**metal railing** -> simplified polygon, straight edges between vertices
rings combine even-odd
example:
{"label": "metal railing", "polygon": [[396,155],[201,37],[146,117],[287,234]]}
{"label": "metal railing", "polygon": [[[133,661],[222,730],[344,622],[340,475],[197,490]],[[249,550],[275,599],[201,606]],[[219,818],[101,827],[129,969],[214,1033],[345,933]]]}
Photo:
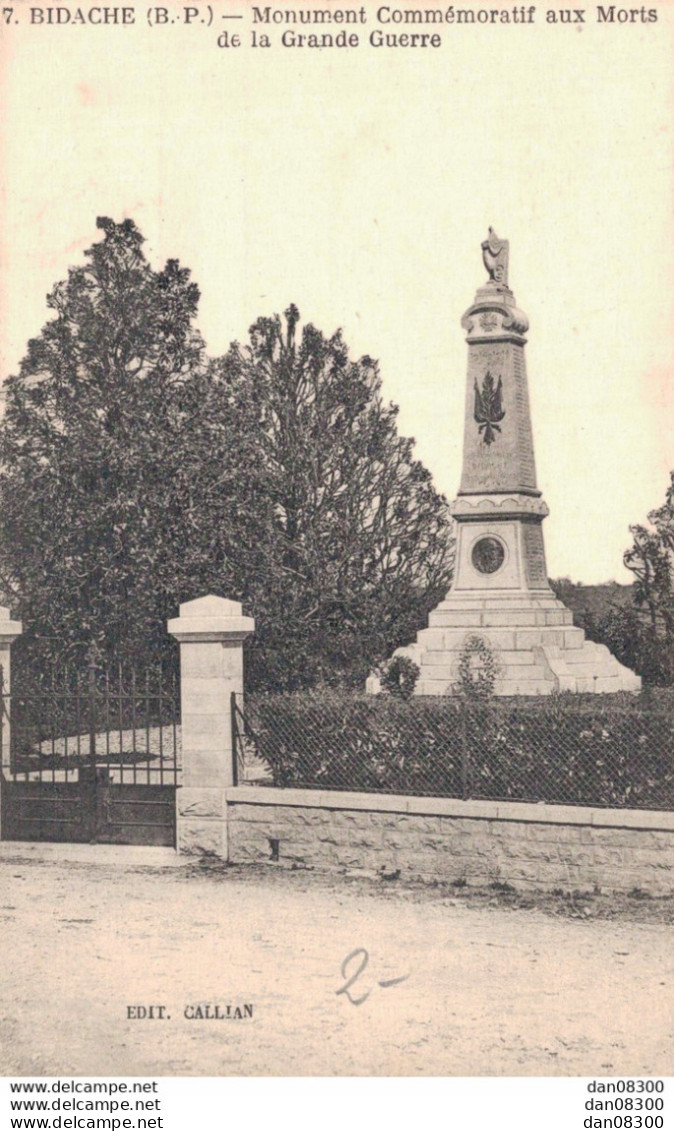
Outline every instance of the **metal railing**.
{"label": "metal railing", "polygon": [[179,685],[175,671],[159,665],[139,676],[131,666],[120,662],[113,667],[104,666],[96,648],[89,647],[84,663],[41,668],[32,673],[23,668],[20,679],[13,676],[13,689],[8,690],[0,667],[0,700],[3,722],[0,732],[0,759],[4,772],[15,780],[76,781],[83,775],[95,775],[97,768],[106,768],[118,781],[133,784],[176,785],[178,776],[180,744],[180,706]]}

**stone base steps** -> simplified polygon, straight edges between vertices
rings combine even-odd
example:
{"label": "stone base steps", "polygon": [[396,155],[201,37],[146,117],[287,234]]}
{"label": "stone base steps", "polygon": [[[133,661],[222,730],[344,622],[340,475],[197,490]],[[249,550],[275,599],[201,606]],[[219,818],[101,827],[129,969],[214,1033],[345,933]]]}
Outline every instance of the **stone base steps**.
{"label": "stone base steps", "polygon": [[[521,626],[512,622],[508,628],[477,624],[424,629],[418,633],[416,646],[426,655],[460,652],[469,638],[475,635],[487,640],[493,649],[505,653],[527,651],[542,644],[565,649],[582,649],[585,639],[583,630],[573,626],[527,625]],[[428,660],[437,664],[440,660]]]}
{"label": "stone base steps", "polygon": [[[415,691],[417,695],[450,695],[458,679],[459,659],[470,636],[478,636],[491,646],[499,668],[494,693],[501,696],[516,695],[545,695],[563,691],[593,693],[635,692],[640,690],[641,680],[633,672],[621,665],[605,646],[586,640],[583,630],[572,626],[572,613],[553,597],[550,608],[534,609],[525,596],[519,609],[513,608],[506,614],[501,610],[478,608],[470,610],[454,608],[454,602],[446,601],[429,616],[430,627],[419,632],[416,643],[398,650],[396,654],[409,656],[420,667],[420,676]],[[375,677],[369,677],[367,691],[376,692],[379,688]]]}
{"label": "stone base steps", "polygon": [[[515,679],[497,680],[495,686],[495,694],[499,696],[532,695],[548,695],[557,690],[553,683],[541,678],[534,680],[519,681]],[[453,685],[451,681],[443,680],[433,680],[425,677],[420,679],[415,690],[415,694],[422,695],[444,696],[452,694]]]}
{"label": "stone base steps", "polygon": [[493,590],[489,592],[473,590],[453,591],[437,606],[434,612],[457,611],[472,611],[551,610],[568,611],[562,602],[558,600],[550,589],[529,591],[515,590]]}
{"label": "stone base steps", "polygon": [[601,693],[621,691],[635,692],[641,689],[641,679],[632,671],[619,663],[606,646],[585,640],[582,649],[578,651],[568,651],[551,646],[542,648],[548,664],[559,684],[559,690],[564,690],[580,692]]}
{"label": "stone base steps", "polygon": [[429,628],[456,627],[502,627],[516,625],[520,627],[551,626],[571,626],[573,622],[572,612],[562,607],[545,609],[511,609],[501,610],[487,609],[483,610],[445,609],[436,609],[429,614]]}

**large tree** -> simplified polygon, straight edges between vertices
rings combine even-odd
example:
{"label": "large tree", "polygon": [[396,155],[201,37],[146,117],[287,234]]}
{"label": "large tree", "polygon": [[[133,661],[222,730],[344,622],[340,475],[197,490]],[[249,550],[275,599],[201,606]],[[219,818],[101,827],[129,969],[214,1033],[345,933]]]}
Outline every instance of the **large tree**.
{"label": "large tree", "polygon": [[352,361],[340,331],[327,338],[310,323],[298,333],[299,311],[292,305],[283,317],[260,318],[251,328],[247,345],[234,344],[217,366],[221,395],[231,402],[232,395],[254,415],[252,439],[272,509],[264,569],[250,579],[249,594],[260,627],[251,648],[251,674],[256,684],[291,687],[318,681],[363,678],[370,666],[410,639],[445,593],[451,577],[451,524],[445,499],[434,490],[429,472],[413,456],[413,441],[397,435],[397,407],[383,401],[377,363],[367,356]]}
{"label": "large tree", "polygon": [[625,566],[635,575],[634,604],[642,619],[643,649],[647,657],[651,682],[674,684],[674,474],[673,470],[663,505],[648,514],[648,526],[640,524],[629,527],[634,542],[624,555]]}
{"label": "large tree", "polygon": [[96,638],[109,651],[125,650],[143,660],[164,640],[163,624],[180,600],[233,580],[227,543],[232,531],[226,515],[245,498],[246,476],[236,467],[230,429],[204,412],[210,381],[203,343],[194,325],[200,291],[174,259],[159,272],[152,269],[142,251],[143,238],[132,221],[97,220],[105,237],[86,252],[86,264],[70,271],[67,280],[56,285],[47,299],[54,316],[29,345],[19,373],[6,382],[6,410],[0,432],[0,578],[6,599],[16,608],[30,634],[43,637],[57,655],[75,641]]}
{"label": "large tree", "polygon": [[209,591],[242,600],[258,622],[248,668],[256,686],[293,687],[324,680],[360,680],[371,666],[413,635],[449,584],[451,547],[449,515],[426,470],[412,456],[412,441],[397,436],[395,407],[383,403],[377,366],[369,357],[353,362],[339,332],[328,339],[310,325],[298,336],[298,311],[256,321],[246,345],[233,344],[224,358],[209,361],[195,323],[200,292],[175,259],[155,271],[143,255],[143,238],[132,221],[100,220],[103,237],[47,298],[53,316],[29,346],[19,372],[6,383],[6,412],[0,428],[0,586],[31,636],[40,636],[57,655],[76,642],[95,637],[110,654],[123,650],[143,661],[169,647],[164,624],[179,602]]}
{"label": "large tree", "polygon": [[674,642],[674,470],[670,475],[670,482],[663,505],[647,514],[650,526],[636,525],[629,527],[634,540],[632,546],[624,555],[625,564],[635,575],[635,604],[647,611],[651,627]]}
{"label": "large tree", "polygon": [[551,582],[558,597],[573,610],[575,622],[585,629],[590,639],[606,644],[621,662],[642,676],[646,684],[674,685],[674,471],[664,504],[648,514],[648,523],[630,526],[634,544],[624,553],[624,562],[635,578],[632,585],[622,586],[613,582],[597,586],[575,585],[566,578]]}

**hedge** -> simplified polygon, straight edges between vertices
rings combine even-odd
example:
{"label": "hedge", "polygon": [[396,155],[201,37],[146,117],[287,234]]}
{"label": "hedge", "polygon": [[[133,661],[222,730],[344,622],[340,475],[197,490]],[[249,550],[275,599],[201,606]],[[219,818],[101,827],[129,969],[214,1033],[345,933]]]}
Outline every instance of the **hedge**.
{"label": "hedge", "polygon": [[483,705],[453,698],[417,697],[407,701],[387,696],[360,696],[312,693],[255,697],[248,701],[246,713],[255,750],[269,767],[276,786],[403,793],[453,797],[539,801],[585,805],[674,809],[674,701],[671,697],[635,696],[556,696],[541,700],[493,700]]}

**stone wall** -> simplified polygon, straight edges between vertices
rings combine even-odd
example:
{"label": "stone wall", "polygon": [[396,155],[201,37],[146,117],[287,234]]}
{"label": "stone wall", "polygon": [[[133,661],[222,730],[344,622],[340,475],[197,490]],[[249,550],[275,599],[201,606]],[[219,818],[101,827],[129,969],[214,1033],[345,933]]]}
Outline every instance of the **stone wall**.
{"label": "stone wall", "polygon": [[609,810],[536,804],[469,801],[240,786],[226,790],[229,861],[235,863],[268,862],[364,875],[399,874],[402,878],[483,884],[500,880],[519,888],[590,890],[594,888],[627,892],[638,888],[657,896],[674,892],[674,814],[634,810]]}

